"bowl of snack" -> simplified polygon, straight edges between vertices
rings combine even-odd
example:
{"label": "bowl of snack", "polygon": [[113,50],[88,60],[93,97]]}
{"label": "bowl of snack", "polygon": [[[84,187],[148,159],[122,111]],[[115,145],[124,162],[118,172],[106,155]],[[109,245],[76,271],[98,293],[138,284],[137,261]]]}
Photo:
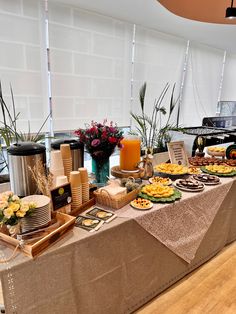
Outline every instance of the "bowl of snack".
{"label": "bowl of snack", "polygon": [[139,197],[134,200],[130,202],[130,205],[134,208],[140,210],[148,210],[152,208],[153,207],[153,203],[150,200],[146,199],[144,199]]}
{"label": "bowl of snack", "polygon": [[155,166],[154,167],[154,172],[155,176],[158,176],[166,178],[167,177],[173,180],[174,180],[188,176],[188,167],[186,167],[182,165],[173,164],[169,163],[162,163]]}
{"label": "bowl of snack", "polygon": [[207,150],[207,154],[213,156],[225,157],[226,153],[226,149],[225,147],[217,146],[211,146],[213,147],[208,147]]}
{"label": "bowl of snack", "polygon": [[201,167],[201,170],[205,173],[214,174],[212,175],[221,176],[234,176],[236,175],[236,171],[234,167],[229,166],[225,165],[208,165],[210,166]]}
{"label": "bowl of snack", "polygon": [[167,186],[172,184],[172,180],[170,178],[166,177],[155,176],[151,178],[150,177],[149,181],[151,184],[158,183],[163,185],[167,185]]}

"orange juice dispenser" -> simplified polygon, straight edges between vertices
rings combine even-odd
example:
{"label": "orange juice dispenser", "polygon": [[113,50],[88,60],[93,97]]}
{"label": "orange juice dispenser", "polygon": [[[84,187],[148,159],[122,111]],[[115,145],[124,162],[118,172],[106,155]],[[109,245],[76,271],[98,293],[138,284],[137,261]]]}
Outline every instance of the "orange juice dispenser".
{"label": "orange juice dispenser", "polygon": [[141,141],[139,137],[137,136],[133,136],[129,135],[131,136],[127,136],[121,141],[122,147],[120,150],[120,170],[123,171],[137,171],[137,165],[140,161],[141,151]]}

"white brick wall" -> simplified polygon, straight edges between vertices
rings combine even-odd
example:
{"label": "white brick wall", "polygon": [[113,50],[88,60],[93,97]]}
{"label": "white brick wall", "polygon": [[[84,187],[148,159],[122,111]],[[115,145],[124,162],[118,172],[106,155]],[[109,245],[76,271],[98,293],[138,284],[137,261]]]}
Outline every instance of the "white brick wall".
{"label": "white brick wall", "polygon": [[[30,127],[32,132],[37,132],[39,127],[47,115],[48,111],[45,92],[47,83],[43,78],[42,50],[41,33],[42,23],[40,1],[20,0],[0,0],[0,79],[2,83],[4,97],[8,105],[11,106],[10,91],[9,85],[12,85],[15,98],[16,111],[20,113],[18,125],[18,130],[24,132],[28,132],[28,121],[30,121]],[[2,119],[0,113],[0,121]]]}
{"label": "white brick wall", "polygon": [[52,83],[52,93],[54,116],[54,126],[56,130],[61,129],[72,129],[72,125],[77,128],[94,119],[101,121],[105,118],[116,121],[120,126],[129,125],[130,95],[130,69],[132,34],[132,25],[118,21],[114,19],[86,11],[80,9],[52,3],[49,3],[49,34],[51,57]]}

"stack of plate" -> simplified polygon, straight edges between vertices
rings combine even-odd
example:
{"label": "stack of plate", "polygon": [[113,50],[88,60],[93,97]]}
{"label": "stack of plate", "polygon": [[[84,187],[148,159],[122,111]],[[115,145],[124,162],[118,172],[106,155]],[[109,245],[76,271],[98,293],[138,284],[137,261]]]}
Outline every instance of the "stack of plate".
{"label": "stack of plate", "polygon": [[21,221],[21,231],[23,232],[27,232],[33,230],[38,229],[47,225],[48,225],[51,220],[51,216],[50,199],[49,197],[42,195],[33,195],[22,198],[22,202],[28,203],[32,202],[36,204],[36,208],[35,208],[30,216],[22,218]]}

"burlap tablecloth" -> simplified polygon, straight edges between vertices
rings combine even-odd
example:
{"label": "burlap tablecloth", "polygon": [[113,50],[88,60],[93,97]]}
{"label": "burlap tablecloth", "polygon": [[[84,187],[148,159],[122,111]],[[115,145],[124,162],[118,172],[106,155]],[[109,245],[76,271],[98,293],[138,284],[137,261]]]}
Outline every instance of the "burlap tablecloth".
{"label": "burlap tablecloth", "polygon": [[145,211],[135,210],[129,204],[116,212],[119,217],[132,218],[136,220],[138,224],[176,254],[189,263],[194,259],[197,250],[212,222],[215,216],[233,183],[233,178],[221,178],[222,184],[215,186],[206,186],[203,192],[198,193],[182,192],[182,199],[172,204],[165,205],[161,204],[155,204],[151,210]]}
{"label": "burlap tablecloth", "polygon": [[[63,314],[67,313],[74,314],[82,313],[91,314],[106,314],[110,313],[117,314],[131,313],[135,310],[219,252],[226,244],[236,240],[236,180],[225,197],[202,241],[191,263],[187,263],[145,230],[136,220],[129,218],[119,218],[106,225],[95,234],[90,234],[81,229],[75,228],[63,238],[34,260],[24,256],[19,252],[14,260],[7,264],[0,265],[0,273],[6,310],[7,314]],[[0,250],[6,257],[12,253],[12,249],[6,247],[4,243],[0,241]],[[213,195],[216,190],[212,189]]]}

